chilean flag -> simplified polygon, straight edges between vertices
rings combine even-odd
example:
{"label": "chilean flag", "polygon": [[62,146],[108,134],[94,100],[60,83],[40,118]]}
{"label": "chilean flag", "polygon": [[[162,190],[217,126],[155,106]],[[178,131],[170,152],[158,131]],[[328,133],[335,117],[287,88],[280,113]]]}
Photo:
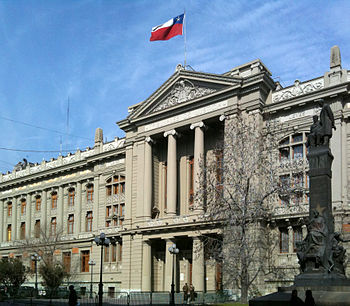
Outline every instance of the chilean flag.
{"label": "chilean flag", "polygon": [[178,35],[182,35],[183,33],[183,28],[184,14],[183,14],[171,19],[163,24],[157,26],[152,28],[151,34],[150,41],[164,40],[168,40],[173,37]]}

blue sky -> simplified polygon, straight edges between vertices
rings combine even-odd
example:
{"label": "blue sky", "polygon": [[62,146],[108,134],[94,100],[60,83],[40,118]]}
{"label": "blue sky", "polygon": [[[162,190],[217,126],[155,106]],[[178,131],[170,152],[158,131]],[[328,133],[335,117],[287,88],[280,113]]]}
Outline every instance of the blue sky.
{"label": "blue sky", "polygon": [[[330,47],[337,44],[341,51],[343,68],[350,69],[350,1],[293,1],[155,0],[113,1],[55,0],[0,0],[0,99],[1,103],[0,122],[1,133],[0,148],[52,151],[60,151],[61,134],[28,126],[7,119],[19,121],[61,132],[66,133],[68,96],[70,102],[69,133],[76,136],[62,136],[63,149],[75,151],[92,145],[96,127],[103,127],[105,139],[110,140],[125,136],[115,123],[127,116],[127,107],[144,100],[164,82],[174,71],[176,65],[184,61],[184,48],[183,37],[179,36],[165,42],[149,42],[151,28],[168,20],[186,10],[187,36],[187,62],[197,71],[221,73],[259,57],[279,81],[285,86],[292,84],[296,78],[302,81],[323,75],[329,68]],[[35,153],[0,150],[0,171],[12,170],[13,165],[25,157],[32,162],[40,162],[44,158],[57,157],[58,153]]]}

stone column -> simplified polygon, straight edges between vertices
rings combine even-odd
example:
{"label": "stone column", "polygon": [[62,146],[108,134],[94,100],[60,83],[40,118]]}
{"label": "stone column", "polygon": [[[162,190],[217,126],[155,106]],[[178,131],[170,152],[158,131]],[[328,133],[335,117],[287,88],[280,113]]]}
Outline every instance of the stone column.
{"label": "stone column", "polygon": [[199,193],[201,187],[202,181],[202,169],[204,161],[204,123],[202,122],[191,124],[190,129],[195,131],[194,144],[194,176],[193,180],[194,194],[194,205],[195,211],[202,212],[203,210],[203,197]]}
{"label": "stone column", "polygon": [[200,238],[198,237],[193,237],[192,261],[192,283],[195,289],[195,291],[204,291],[205,286],[204,279],[204,245]]}
{"label": "stone column", "polygon": [[[3,241],[7,241],[7,232],[8,220],[8,216],[7,209],[5,209],[1,212],[3,215],[3,226],[2,224],[3,230]],[[5,202],[4,203],[8,201],[8,199],[7,199],[3,201]],[[1,223],[0,225],[1,227]],[[5,204],[4,205],[5,207]]]}
{"label": "stone column", "polygon": [[99,204],[99,175],[96,175],[94,178],[94,193],[93,212],[93,226],[92,230],[94,231],[95,230],[98,228],[98,220],[99,216],[98,212]]}
{"label": "stone column", "polygon": [[31,221],[31,216],[32,208],[31,210],[32,204],[32,198],[31,194],[27,194],[26,199],[26,214],[25,223],[26,221],[25,230],[25,237],[29,239],[31,236],[31,228],[32,230]]}
{"label": "stone column", "polygon": [[143,241],[142,260],[142,291],[150,292],[152,286],[151,282],[152,278],[151,279],[152,272],[151,267],[152,269],[152,260],[151,249],[151,245],[150,241]]}
{"label": "stone column", "polygon": [[4,241],[3,240],[3,233],[4,225],[3,227],[4,221],[4,200],[0,200],[0,242]]}
{"label": "stone column", "polygon": [[75,223],[74,232],[75,234],[79,234],[81,231],[81,220],[82,202],[82,186],[81,182],[77,182],[77,187],[76,185],[77,190],[76,195],[76,200],[74,219]]}
{"label": "stone column", "polygon": [[47,192],[44,188],[42,191],[42,195],[41,212],[41,228],[45,233],[48,229],[47,210]]}
{"label": "stone column", "polygon": [[293,228],[292,226],[288,226],[288,239],[289,245],[288,247],[289,253],[293,253],[294,250],[292,249],[294,248],[293,243]]}
{"label": "stone column", "polygon": [[18,203],[18,199],[19,198],[15,197],[12,202],[12,225],[11,227],[12,231],[11,236],[12,234],[11,240],[13,241],[17,240],[17,219]]}
{"label": "stone column", "polygon": [[[165,252],[165,261],[164,286],[163,290],[166,291],[171,291],[172,275],[173,255],[169,251],[169,247],[170,247],[175,243],[173,239],[166,239]],[[176,280],[176,278],[174,275],[174,279]],[[175,271],[173,272],[176,272],[176,268]]]}
{"label": "stone column", "polygon": [[144,217],[151,218],[152,202],[153,187],[152,180],[152,174],[153,170],[152,163],[152,144],[153,140],[149,137],[147,137],[145,141],[145,146],[144,173]]}
{"label": "stone column", "polygon": [[177,160],[176,137],[176,133],[175,129],[164,133],[164,137],[168,137],[168,141],[167,164],[167,215],[176,215],[177,193]]}
{"label": "stone column", "polygon": [[58,194],[57,213],[57,228],[58,232],[65,232],[64,227],[63,229],[64,222],[63,217],[64,207],[63,202],[64,204],[64,197],[63,186],[59,186],[58,190]]}

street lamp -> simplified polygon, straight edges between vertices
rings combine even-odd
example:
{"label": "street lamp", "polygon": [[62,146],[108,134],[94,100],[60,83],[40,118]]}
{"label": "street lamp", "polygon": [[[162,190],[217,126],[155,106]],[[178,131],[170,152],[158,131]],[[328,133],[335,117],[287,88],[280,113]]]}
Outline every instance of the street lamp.
{"label": "street lamp", "polygon": [[93,259],[88,262],[88,263],[91,268],[91,276],[90,291],[90,298],[93,298],[93,293],[92,295],[93,289],[93,266],[97,264],[96,263]]}
{"label": "street lamp", "polygon": [[35,294],[37,297],[38,293],[38,288],[37,271],[37,265],[38,261],[42,260],[41,259],[41,255],[40,257],[36,252],[34,255],[31,255],[31,260],[34,261],[35,267]]}
{"label": "street lamp", "polygon": [[99,294],[99,306],[102,306],[103,284],[102,281],[103,260],[103,246],[108,246],[111,242],[109,238],[106,238],[105,233],[101,232],[99,238],[97,235],[94,240],[97,245],[100,246],[101,246],[101,253],[100,272],[100,278],[98,296]]}
{"label": "street lamp", "polygon": [[175,291],[174,276],[174,272],[175,259],[176,254],[178,254],[180,249],[176,248],[176,244],[174,243],[173,245],[168,248],[169,252],[173,255],[172,275],[171,292],[171,296],[170,305],[175,305]]}

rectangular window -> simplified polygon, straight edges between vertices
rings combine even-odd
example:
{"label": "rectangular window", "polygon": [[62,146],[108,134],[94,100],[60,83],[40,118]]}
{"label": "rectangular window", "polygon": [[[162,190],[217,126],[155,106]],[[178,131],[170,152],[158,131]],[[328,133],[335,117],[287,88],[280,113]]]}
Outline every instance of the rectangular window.
{"label": "rectangular window", "polygon": [[51,236],[57,235],[56,234],[56,228],[57,222],[56,217],[52,217],[54,218],[51,218],[51,223],[50,232]]}
{"label": "rectangular window", "polygon": [[7,228],[7,241],[11,241],[12,231],[12,226],[10,223]]}
{"label": "rectangular window", "polygon": [[74,206],[75,195],[75,191],[76,190],[72,189],[68,192],[68,206]]}
{"label": "rectangular window", "polygon": [[117,245],[115,244],[114,243],[111,247],[111,260],[112,262],[116,262],[117,258]]}
{"label": "rectangular window", "polygon": [[193,205],[194,195],[194,158],[192,155],[189,159],[189,204],[190,206]]}
{"label": "rectangular window", "polygon": [[51,196],[51,200],[52,208],[53,209],[57,208],[57,193],[53,193]]}
{"label": "rectangular window", "polygon": [[120,218],[124,218],[125,216],[125,205],[123,202],[121,205],[120,203],[119,210],[119,214]]}
{"label": "rectangular window", "polygon": [[304,184],[303,173],[296,173],[292,175],[293,181],[293,187],[296,188],[303,188],[304,186]]}
{"label": "rectangular window", "polygon": [[25,239],[25,222],[21,222],[20,229],[20,238],[21,240]]}
{"label": "rectangular window", "polygon": [[288,253],[289,251],[289,237],[287,228],[280,228],[280,253]]}
{"label": "rectangular window", "polygon": [[21,214],[24,215],[26,214],[26,201],[21,201]]}
{"label": "rectangular window", "polygon": [[89,201],[93,201],[93,196],[94,192],[93,185],[89,185],[87,188],[87,199],[88,203]]}
{"label": "rectangular window", "polygon": [[106,222],[106,227],[110,227],[111,226],[111,222],[112,221],[108,220]]}
{"label": "rectangular window", "polygon": [[112,214],[112,207],[111,206],[107,206],[106,209],[106,217],[110,217]]}
{"label": "rectangular window", "polygon": [[86,217],[86,230],[87,232],[91,232],[92,230],[93,215],[92,211],[88,211]]}
{"label": "rectangular window", "polygon": [[108,287],[108,297],[113,298],[115,297],[115,287]]}
{"label": "rectangular window", "polygon": [[71,269],[71,252],[63,252],[63,262],[64,268],[67,273],[69,273]]}
{"label": "rectangular window", "polygon": [[110,252],[109,248],[110,250],[109,246],[105,246],[104,249],[104,262],[109,262],[109,253]]}
{"label": "rectangular window", "polygon": [[7,212],[8,216],[12,216],[12,203],[8,203]]}
{"label": "rectangular window", "polygon": [[30,268],[31,272],[33,272],[34,274],[35,270],[35,262],[36,264],[35,260],[31,259]]}
{"label": "rectangular window", "polygon": [[68,234],[73,234],[74,230],[74,214],[70,214],[68,217]]}
{"label": "rectangular window", "polygon": [[303,157],[303,145],[295,145],[297,146],[293,146],[293,159],[302,159]]}
{"label": "rectangular window", "polygon": [[118,245],[118,262],[122,262],[122,245],[120,242]]}
{"label": "rectangular window", "polygon": [[106,194],[107,196],[111,196],[112,194],[112,186],[110,185],[108,186],[106,186]]}
{"label": "rectangular window", "polygon": [[279,149],[279,157],[281,162],[288,162],[290,158],[290,149],[288,148],[283,148]]}
{"label": "rectangular window", "polygon": [[36,211],[40,211],[41,209],[41,199],[42,198],[38,197],[36,199]]}
{"label": "rectangular window", "polygon": [[302,233],[302,229],[299,227],[295,228],[294,227],[293,236],[293,251],[296,252],[297,250],[297,243],[302,241],[303,240]]}
{"label": "rectangular window", "polygon": [[89,265],[88,263],[90,259],[90,254],[89,250],[85,250],[87,251],[81,251],[81,272],[89,272]]}
{"label": "rectangular window", "polygon": [[36,220],[35,223],[34,230],[34,234],[35,238],[40,238],[40,220]]}

